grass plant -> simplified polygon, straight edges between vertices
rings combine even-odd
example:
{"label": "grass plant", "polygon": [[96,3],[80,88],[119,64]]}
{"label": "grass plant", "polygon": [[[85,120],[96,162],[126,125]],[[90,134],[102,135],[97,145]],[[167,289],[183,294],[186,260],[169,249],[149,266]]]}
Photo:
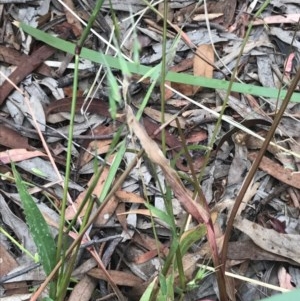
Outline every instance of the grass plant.
{"label": "grass plant", "polygon": [[[230,92],[235,92],[279,99],[284,99],[284,106],[290,101],[300,102],[300,93],[294,93],[295,85],[287,91],[234,82],[235,72],[230,81],[202,78],[186,74],[180,74],[168,71],[168,59],[165,54],[159,66],[149,67],[141,65],[136,62],[127,61],[118,46],[116,39],[111,47],[116,51],[116,57],[107,55],[84,48],[83,45],[92,27],[94,21],[102,5],[103,1],[98,0],[90,19],[80,39],[77,44],[65,41],[22,23],[17,24],[22,30],[36,39],[42,41],[59,50],[75,55],[74,83],[67,157],[65,175],[64,192],[61,209],[61,218],[57,245],[53,240],[40,213],[37,212],[16,169],[13,164],[14,175],[19,192],[22,197],[26,218],[38,247],[38,252],[47,277],[32,299],[34,301],[50,282],[49,300],[61,301],[65,298],[81,241],[88,231],[93,222],[102,211],[106,203],[120,187],[136,164],[144,154],[143,150],[137,152],[134,160],[128,164],[120,177],[115,181],[126,150],[126,140],[121,140],[121,129],[115,136],[110,149],[105,159],[105,163],[112,154],[114,159],[110,167],[110,171],[101,194],[98,197],[100,204],[95,213],[92,213],[92,192],[103,170],[100,166],[95,169],[94,181],[89,187],[82,205],[68,227],[64,217],[68,198],[68,183],[70,176],[71,154],[78,79],[78,70],[79,58],[88,59],[95,63],[103,64],[107,73],[107,78],[111,88],[111,94],[109,98],[110,110],[112,119],[116,119],[117,109],[121,101],[129,102],[126,98],[126,93],[120,94],[118,84],[111,69],[117,69],[122,71],[125,81],[134,73],[151,78],[151,83],[147,93],[136,115],[137,120],[141,117],[156,84],[160,83],[162,114],[165,106],[163,97],[167,81],[218,89],[226,90],[228,99]],[[173,300],[177,294],[178,300],[182,300],[187,289],[200,285],[205,274],[201,269],[190,282],[185,277],[182,259],[193,243],[209,234],[209,243],[215,241],[214,232],[203,225],[199,225],[191,230],[187,230],[183,227],[178,231],[172,209],[172,191],[168,186],[165,191],[161,190],[165,203],[166,211],[159,210],[150,204],[146,205],[152,215],[166,222],[172,234],[172,239],[169,252],[165,259],[163,267],[158,277],[153,280],[144,293],[141,300]],[[221,301],[226,300],[225,275],[224,265],[227,251],[226,244],[222,254],[222,262],[218,261],[217,249],[212,256],[215,267],[219,269],[219,263],[224,264],[218,272],[218,283]],[[88,209],[78,232],[78,236],[67,250],[63,248],[63,238],[79,220],[80,210],[88,203]],[[196,172],[192,172],[192,176],[188,179],[195,186],[196,195],[203,197]],[[164,1],[164,34],[163,53],[166,53],[167,1]],[[109,283],[120,300],[125,300],[118,288],[107,275]],[[232,123],[235,127],[234,122],[225,118],[221,112],[218,122],[220,126],[221,120]],[[162,148],[165,153],[166,148],[164,130],[162,130]],[[193,164],[189,158],[189,151],[186,146],[185,153],[190,166]],[[266,1],[257,15],[262,12],[270,1]],[[270,301],[287,300],[282,295],[282,299],[269,299]],[[44,229],[42,235],[33,229]],[[33,213],[27,210],[28,204],[32,207]],[[172,50],[175,54],[176,46],[176,40],[175,41]],[[270,141],[271,135],[265,143],[265,148]],[[275,130],[277,123],[272,126],[271,132]],[[226,240],[231,233],[227,232]],[[244,53],[241,48],[240,56]],[[285,108],[282,106],[281,115]],[[207,204],[202,197],[203,204]],[[249,26],[248,37],[251,30]],[[275,120],[279,122],[280,116]],[[118,28],[117,22],[114,27]],[[46,247],[42,248],[43,243]],[[46,256],[49,260],[45,260]]]}

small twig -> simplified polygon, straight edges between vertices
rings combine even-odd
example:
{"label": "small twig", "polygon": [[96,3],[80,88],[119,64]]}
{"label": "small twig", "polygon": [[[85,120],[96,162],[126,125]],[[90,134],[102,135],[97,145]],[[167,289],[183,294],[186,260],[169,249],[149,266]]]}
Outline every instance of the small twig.
{"label": "small twig", "polygon": [[18,277],[27,273],[41,266],[41,263],[37,263],[30,265],[26,267],[21,270],[5,275],[0,278],[0,283],[1,285],[6,282],[14,278]]}
{"label": "small twig", "polygon": [[[273,285],[260,281],[242,276],[240,275],[225,271],[225,274],[226,276],[241,280],[252,284],[255,285],[257,285],[271,289],[281,292],[288,292],[291,290]],[[201,264],[196,265],[203,269],[214,272],[217,271],[212,267]]]}

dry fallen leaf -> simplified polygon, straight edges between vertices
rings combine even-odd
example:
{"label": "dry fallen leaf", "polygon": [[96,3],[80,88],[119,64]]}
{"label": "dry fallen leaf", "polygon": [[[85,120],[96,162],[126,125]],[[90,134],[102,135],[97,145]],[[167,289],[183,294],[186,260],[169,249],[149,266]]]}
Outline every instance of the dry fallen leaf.
{"label": "dry fallen leaf", "polygon": [[95,289],[97,285],[97,280],[87,275],[85,275],[75,286],[72,290],[72,292],[68,300],[69,301],[78,301],[76,300],[86,301],[90,300]]}
{"label": "dry fallen leaf", "polygon": [[[150,117],[152,119],[158,122],[162,121],[161,116],[161,112],[150,107],[146,107],[144,110],[144,113]],[[166,123],[170,122],[168,121],[174,118],[174,115],[168,113],[164,113],[164,118]],[[181,117],[177,117],[181,128],[184,129],[185,127],[185,120]],[[169,123],[169,125],[177,128],[177,125],[175,120],[174,120]]]}
{"label": "dry fallen leaf", "polygon": [[287,14],[283,15],[278,15],[268,16],[262,19],[263,18],[260,18],[254,21],[253,24],[254,25],[259,25],[274,24],[281,23],[279,24],[286,23],[296,23],[299,21],[300,15],[300,14]]}
{"label": "dry fallen leaf", "polygon": [[[300,189],[300,175],[298,172],[294,172],[291,170],[283,167],[283,166],[264,156],[261,161],[259,168],[280,181],[296,188]],[[254,161],[257,155],[257,152],[250,152],[252,153],[248,153],[248,159],[252,161]]]}
{"label": "dry fallen leaf", "polygon": [[124,190],[120,190],[116,192],[115,195],[119,200],[123,202],[136,203],[144,204],[145,202],[145,200],[141,197],[138,195],[134,193],[125,191]]}
{"label": "dry fallen leaf", "polygon": [[[1,260],[0,265],[0,277],[6,275],[15,268],[19,266],[17,262],[6,248],[0,242],[0,256]],[[10,283],[3,284],[3,287],[6,291],[6,296],[9,296],[17,294],[23,294],[28,293],[28,289],[25,281],[20,282]]]}
{"label": "dry fallen leaf", "polygon": [[7,164],[11,162],[17,162],[32,158],[40,156],[46,156],[45,154],[40,151],[28,151],[25,149],[10,149],[12,150],[8,150],[1,152],[0,153],[0,162],[3,164]]}
{"label": "dry fallen leaf", "polygon": [[[132,287],[141,285],[144,282],[138,277],[133,275],[133,274],[121,271],[111,270],[107,271],[113,280],[116,285],[119,285]],[[95,268],[90,270],[87,274],[93,277],[98,279],[107,280],[106,276],[101,269],[97,268]]]}
{"label": "dry fallen leaf", "polygon": [[291,277],[291,276],[283,266],[281,266],[278,271],[278,278],[280,286],[280,287],[285,288],[290,290],[294,289],[294,288],[291,283],[292,278]]}
{"label": "dry fallen leaf", "polygon": [[[78,19],[67,9],[65,9],[65,13],[67,20],[67,21],[72,27],[72,29],[76,37],[80,36],[82,32],[82,26]],[[69,0],[64,0],[65,4],[69,7],[70,10],[74,12],[76,10],[74,6],[73,1]]]}
{"label": "dry fallen leaf", "polygon": [[[210,78],[214,77],[213,76],[214,55],[214,51],[212,46],[209,44],[203,44],[199,46],[198,47],[195,54],[193,64],[193,71],[195,76]],[[202,87],[193,86],[193,95],[202,89]]]}
{"label": "dry fallen leaf", "polygon": [[[85,197],[87,190],[86,188],[86,190],[79,194],[77,198],[74,202],[74,203],[68,206],[66,210],[66,219],[71,219],[74,217],[75,213],[80,206]],[[102,190],[108,175],[109,171],[110,170],[106,167],[105,167],[98,181],[96,186],[93,191],[93,195],[99,196]],[[80,217],[84,216],[87,205],[86,205],[84,209],[82,211],[80,215]],[[94,179],[94,175],[88,183],[87,186],[88,187],[90,186]],[[105,213],[101,214],[102,215],[97,218],[100,219],[104,219],[103,215],[108,211],[104,210]],[[111,202],[108,202],[107,207],[109,207],[110,203]],[[117,205],[117,202],[113,202],[116,203],[114,209]],[[113,210],[109,210],[110,213]]]}
{"label": "dry fallen leaf", "polygon": [[28,143],[28,138],[25,137],[16,131],[5,126],[0,126],[0,144],[1,146],[5,146],[11,148],[30,148],[30,146]]}
{"label": "dry fallen leaf", "polygon": [[283,234],[279,233],[272,229],[268,229],[261,226],[248,220],[237,217],[234,223],[234,226],[241,231],[249,236],[253,241],[257,245],[263,249],[275,254],[289,258],[299,263],[300,263],[300,254],[299,243],[300,235],[288,234]]}
{"label": "dry fallen leaf", "polygon": [[[193,59],[193,74],[196,76],[211,78],[213,77],[214,53],[212,46],[205,44],[201,44],[197,49]],[[172,83],[172,87],[183,94],[189,96],[193,95],[202,89],[202,87],[198,87],[196,86],[179,83]],[[191,67],[190,61],[187,61],[187,67]],[[180,68],[176,68],[180,70],[181,72]],[[174,71],[178,72],[177,70]]]}

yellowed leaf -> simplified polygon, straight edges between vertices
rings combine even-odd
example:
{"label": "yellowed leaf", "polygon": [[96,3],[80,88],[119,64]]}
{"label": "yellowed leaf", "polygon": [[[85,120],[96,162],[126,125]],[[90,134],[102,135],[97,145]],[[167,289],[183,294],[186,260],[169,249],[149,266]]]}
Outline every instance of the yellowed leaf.
{"label": "yellowed leaf", "polygon": [[[210,44],[203,44],[199,46],[198,47],[195,54],[193,62],[193,71],[195,76],[199,76],[203,77],[212,78],[213,76],[214,53],[213,48]],[[201,90],[203,88],[201,87],[193,86],[193,92],[194,94]]]}
{"label": "yellowed leaf", "polygon": [[115,193],[116,197],[122,201],[123,202],[135,203],[144,204],[145,202],[145,200],[141,197],[134,193],[125,191],[124,190],[120,190]]}

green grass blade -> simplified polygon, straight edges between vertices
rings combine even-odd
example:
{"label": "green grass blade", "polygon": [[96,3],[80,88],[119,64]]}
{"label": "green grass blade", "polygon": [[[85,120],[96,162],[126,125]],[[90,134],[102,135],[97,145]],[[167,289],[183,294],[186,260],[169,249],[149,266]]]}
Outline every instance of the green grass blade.
{"label": "green grass blade", "polygon": [[151,283],[150,283],[140,299],[140,301],[147,301],[151,299],[151,295],[153,290],[154,290],[157,280],[155,277]]}
{"label": "green grass blade", "polygon": [[[230,82],[225,80],[221,80],[201,77],[183,73],[168,72],[164,80],[179,83],[188,84],[210,88],[216,89],[227,90]],[[76,45],[72,43],[50,35],[23,23],[17,23],[24,31],[40,41],[42,41],[51,46],[68,53],[74,54]],[[233,83],[231,91],[236,92],[255,95],[277,99],[277,98],[282,99],[286,96],[286,90],[282,90],[279,94],[278,89],[258,86],[249,84]],[[121,69],[119,58],[115,58],[83,47],[80,56],[81,57],[97,63],[103,64],[105,60],[111,68]],[[154,67],[150,67],[129,62],[127,62],[127,65],[129,72],[141,75],[150,74],[156,74],[156,72],[150,70]],[[297,103],[300,102],[300,93],[294,93],[290,100]]]}
{"label": "green grass blade", "polygon": [[118,85],[117,81],[113,74],[109,68],[107,68],[107,71],[108,81],[110,85],[109,92],[109,111],[113,120],[116,120],[117,114],[117,110],[118,108],[117,103],[120,104],[121,102],[121,96],[119,92]]}
{"label": "green grass blade", "polygon": [[31,196],[28,192],[25,186],[22,182],[22,180],[13,163],[12,164],[12,168],[16,183],[17,188],[21,199],[26,219],[30,232],[38,250],[38,254],[44,270],[47,275],[50,274],[55,265],[55,261],[56,251],[55,242],[50,232],[50,230],[43,216]]}
{"label": "green grass blade", "polygon": [[172,273],[166,277],[160,273],[159,276],[160,289],[157,295],[157,301],[174,300],[174,274]]}
{"label": "green grass blade", "polygon": [[117,153],[109,170],[109,173],[99,197],[100,202],[102,202],[104,200],[108,193],[110,189],[112,184],[115,180],[117,171],[124,156],[126,149],[126,145],[125,140],[121,142],[120,147]]}
{"label": "green grass blade", "polygon": [[179,245],[180,245],[181,254],[184,255],[185,255],[192,245],[201,239],[206,235],[206,229],[205,225],[201,224],[203,225],[198,225],[198,226],[183,233],[183,234],[180,239]]}
{"label": "green grass blade", "polygon": [[176,228],[175,230],[174,225],[173,217],[168,215],[168,214],[161,210],[155,207],[148,203],[145,203],[145,206],[151,211],[153,215],[169,225],[171,230],[171,231],[176,232]]}
{"label": "green grass blade", "polygon": [[36,262],[36,259],[34,255],[33,255],[21,244],[4,229],[5,228],[0,227],[0,233],[1,233],[7,238],[16,246],[24,253],[26,253],[30,258]]}

